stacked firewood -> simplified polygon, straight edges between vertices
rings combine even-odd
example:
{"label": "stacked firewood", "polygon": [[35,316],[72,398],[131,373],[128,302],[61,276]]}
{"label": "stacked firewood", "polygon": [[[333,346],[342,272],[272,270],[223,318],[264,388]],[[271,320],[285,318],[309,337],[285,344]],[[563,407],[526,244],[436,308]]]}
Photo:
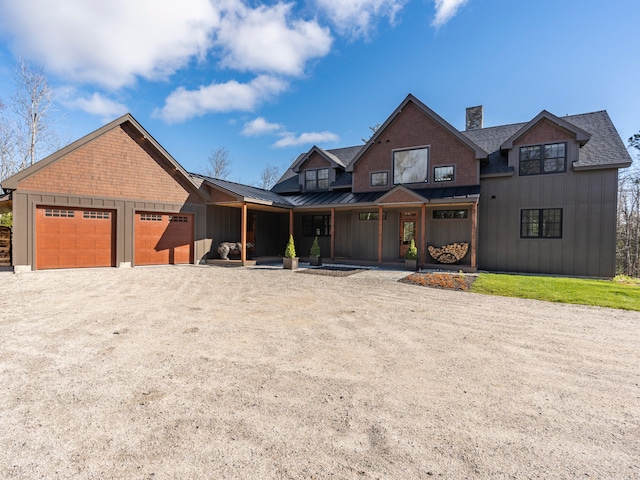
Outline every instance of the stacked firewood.
{"label": "stacked firewood", "polygon": [[428,246],[428,250],[432,258],[440,263],[451,264],[459,262],[466,254],[468,250],[469,244],[468,242],[462,242],[441,246],[443,247],[437,248],[432,246]]}
{"label": "stacked firewood", "polygon": [[10,253],[11,235],[11,229],[7,227],[0,226],[0,265],[10,265],[11,263]]}

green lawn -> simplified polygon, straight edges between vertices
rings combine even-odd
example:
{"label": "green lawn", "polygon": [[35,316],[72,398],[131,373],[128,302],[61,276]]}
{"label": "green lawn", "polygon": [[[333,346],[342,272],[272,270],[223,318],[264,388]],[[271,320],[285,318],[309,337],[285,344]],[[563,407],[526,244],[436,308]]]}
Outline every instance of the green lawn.
{"label": "green lawn", "polygon": [[631,284],[625,284],[614,281],[551,277],[492,274],[482,273],[472,286],[472,291],[476,293],[505,296],[524,298],[555,302],[587,305],[640,311],[640,286]]}

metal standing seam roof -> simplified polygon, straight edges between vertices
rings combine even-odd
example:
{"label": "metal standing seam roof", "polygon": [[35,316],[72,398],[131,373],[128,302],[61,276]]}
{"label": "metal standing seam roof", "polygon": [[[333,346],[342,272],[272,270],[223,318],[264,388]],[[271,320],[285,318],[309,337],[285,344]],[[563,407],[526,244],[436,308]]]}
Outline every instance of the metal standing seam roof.
{"label": "metal standing seam roof", "polygon": [[[364,204],[362,205],[375,204],[383,196],[389,194],[389,191],[381,191],[379,192],[365,192],[361,193],[343,192],[320,192],[299,194],[286,197],[293,206],[300,207],[311,207],[342,206]],[[476,198],[480,193],[480,185],[467,186],[417,189],[411,191],[422,197],[428,201],[445,199]]]}
{"label": "metal standing seam roof", "polygon": [[267,202],[279,205],[291,207],[291,203],[284,197],[272,191],[251,186],[205,176],[198,174],[192,174],[195,178],[200,178],[210,184],[218,187],[246,199],[252,199],[261,202]]}

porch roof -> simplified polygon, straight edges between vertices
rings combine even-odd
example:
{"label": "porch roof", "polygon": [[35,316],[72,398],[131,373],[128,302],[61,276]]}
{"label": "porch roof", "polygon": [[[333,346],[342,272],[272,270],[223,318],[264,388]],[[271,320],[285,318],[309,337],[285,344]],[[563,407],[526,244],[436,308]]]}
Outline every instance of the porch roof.
{"label": "porch roof", "polygon": [[192,174],[193,176],[201,179],[213,186],[223,190],[239,198],[237,199],[255,203],[264,204],[291,208],[292,206],[288,199],[274,192],[251,186],[214,178],[198,174]]}
{"label": "porch roof", "polygon": [[[299,194],[285,197],[294,207],[314,207],[372,205],[376,205],[378,201],[384,196],[389,193],[388,191],[355,193],[351,192],[328,191],[326,192],[319,192]],[[425,199],[425,203],[436,202],[440,200],[453,199],[475,199],[479,197],[480,191],[480,185],[475,185],[471,186],[445,187],[437,188],[417,189],[411,191]]]}

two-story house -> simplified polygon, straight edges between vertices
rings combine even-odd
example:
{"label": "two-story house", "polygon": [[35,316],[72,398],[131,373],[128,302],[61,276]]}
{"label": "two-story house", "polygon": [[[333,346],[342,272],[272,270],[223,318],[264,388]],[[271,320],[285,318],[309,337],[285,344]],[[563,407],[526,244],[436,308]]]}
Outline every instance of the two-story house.
{"label": "two-story house", "polygon": [[300,256],[307,256],[314,238],[318,236],[323,258],[337,261],[380,263],[400,262],[413,238],[418,246],[421,266],[446,267],[428,249],[455,244],[466,246],[453,268],[459,269],[611,277],[615,274],[615,237],[618,169],[630,166],[631,160],[606,111],[560,117],[544,111],[527,123],[483,128],[482,107],[467,108],[467,129],[459,131],[413,96],[409,94],[364,145],[334,149],[313,148],[299,155],[271,191],[186,172],[129,114],[120,118],[1,183],[5,193],[0,199],[0,209],[14,211],[13,264],[16,270],[86,266],[119,266],[171,263],[194,263],[217,257],[217,245],[225,240],[242,243],[240,258],[281,255],[289,235],[293,233]]}

